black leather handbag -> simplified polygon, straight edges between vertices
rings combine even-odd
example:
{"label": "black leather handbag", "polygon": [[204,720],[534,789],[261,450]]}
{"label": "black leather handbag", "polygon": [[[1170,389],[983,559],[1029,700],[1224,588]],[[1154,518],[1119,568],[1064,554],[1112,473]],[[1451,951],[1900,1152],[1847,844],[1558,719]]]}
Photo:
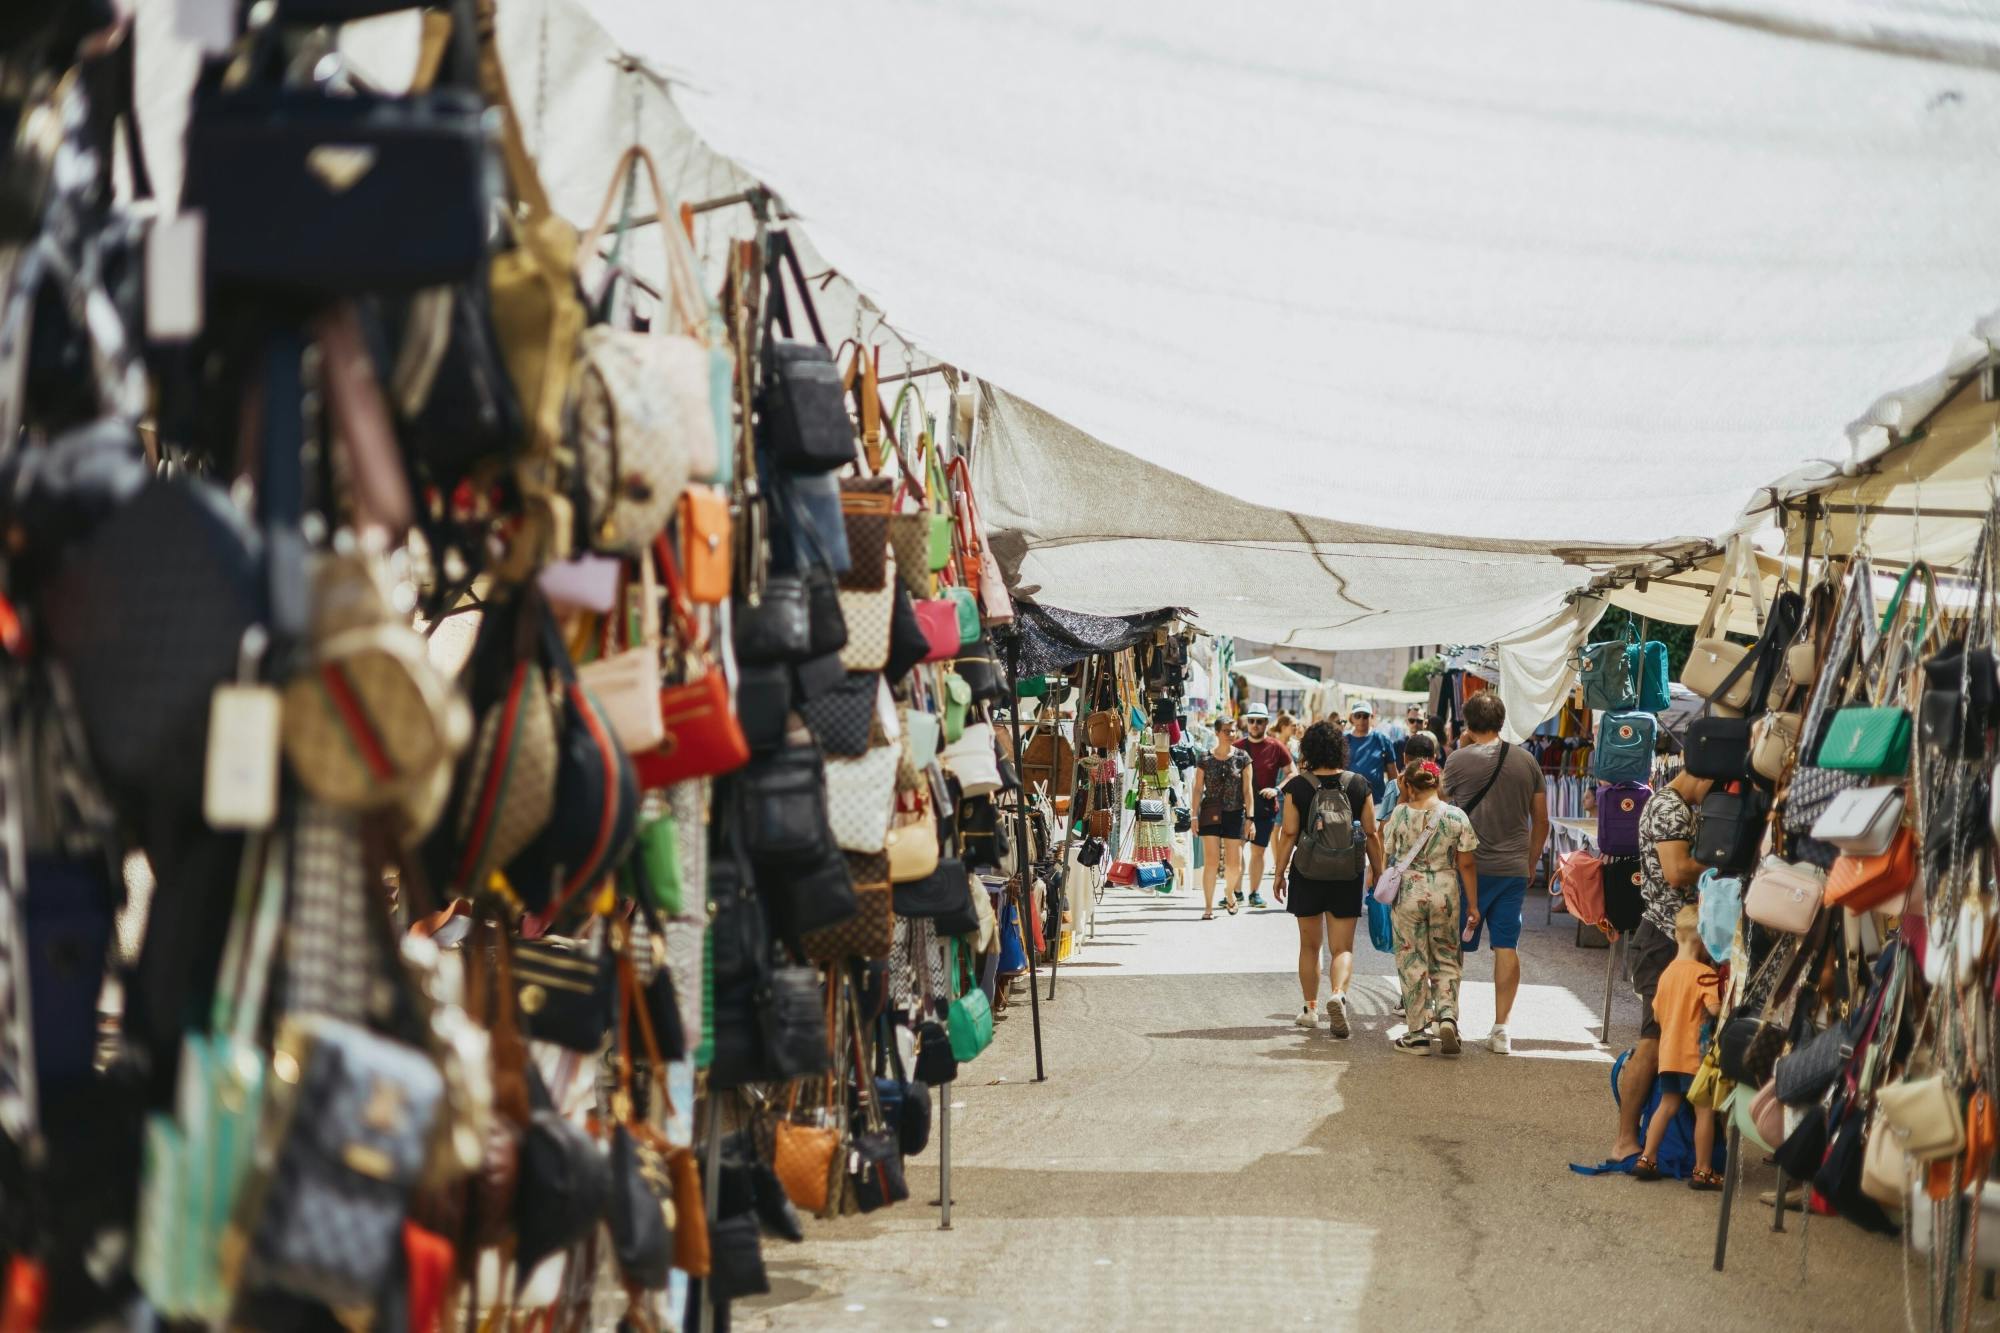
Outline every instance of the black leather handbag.
{"label": "black leather handbag", "polygon": [[917,1080],[930,1087],[942,1087],[954,1082],[958,1069],[958,1061],[951,1047],[948,1032],[943,1024],[932,1019],[926,1019],[916,1024],[917,1050],[914,1073]]}
{"label": "black leather handbag", "polygon": [[567,1120],[554,1110],[547,1091],[531,1063],[528,1075],[533,1111],[520,1148],[514,1214],[517,1259],[522,1282],[540,1260],[590,1235],[603,1218],[611,1197],[612,1177],[608,1155],[583,1127]]}
{"label": "black leather handbag", "polygon": [[205,271],[211,280],[340,295],[468,282],[478,276],[487,248],[489,144],[482,122],[486,107],[477,87],[476,37],[470,3],[457,0],[447,75],[429,91],[406,96],[283,86],[283,56],[275,23],[254,39],[249,80],[226,87],[227,61],[212,61],[197,84],[188,129],[182,209],[200,211],[206,219]]}
{"label": "black leather handbag", "polygon": [[788,664],[769,662],[740,666],[736,690],[737,720],[752,754],[767,754],[783,747],[790,713],[794,704],[793,670]]}
{"label": "black leather handbag", "polygon": [[993,702],[1006,696],[1005,682],[990,640],[983,632],[973,645],[962,650],[963,655],[953,660],[951,666],[967,683],[976,702]]}
{"label": "black leather handbag", "polygon": [[800,575],[771,575],[758,595],[737,598],[733,607],[732,641],[740,664],[792,663],[811,655],[811,628],[805,583]]}
{"label": "black leather handbag", "polygon": [[1755,866],[1769,808],[1770,795],[1747,783],[1741,792],[1714,790],[1703,800],[1693,854],[1696,860],[1725,874],[1744,874]]}
{"label": "black leather handbag", "polygon": [[713,842],[708,896],[711,915],[709,929],[710,965],[717,989],[761,982],[770,947],[766,915],[760,903],[755,877],[741,846],[741,818],[728,820]]}
{"label": "black leather handbag", "polygon": [[772,933],[787,942],[798,943],[808,934],[837,927],[853,919],[861,909],[846,855],[830,849],[809,865],[783,874],[761,876],[759,887]]}
{"label": "black leather handbag", "polygon": [[593,953],[577,940],[548,936],[518,941],[513,945],[511,968],[518,1022],[529,1036],[581,1052],[597,1052],[610,1029],[615,1010],[615,961],[607,949]]}
{"label": "black leather handbag", "polygon": [[939,935],[959,935],[977,932],[979,920],[971,895],[972,889],[965,862],[955,857],[940,857],[937,868],[923,879],[893,884],[893,910],[899,916],[930,919]]}
{"label": "black leather handbag", "polygon": [[709,1226],[710,1272],[707,1280],[709,1296],[718,1304],[769,1293],[770,1286],[765,1266],[757,1218],[752,1211],[721,1217]]}
{"label": "black leather handbag", "polygon": [[899,585],[894,596],[888,657],[883,673],[892,686],[900,682],[927,657],[929,650],[928,641],[914,610],[914,604],[907,590]]}
{"label": "black leather handbag", "polygon": [[831,1054],[827,1045],[826,1016],[819,970],[810,966],[790,966],[773,968],[763,1007],[768,1063],[777,1078],[788,1079],[825,1073],[831,1067]]}
{"label": "black leather handbag", "polygon": [[1095,867],[1102,861],[1106,848],[1105,842],[1096,838],[1085,838],[1077,854],[1078,863],[1087,867]]}
{"label": "black leather handbag", "polygon": [[830,854],[833,844],[829,824],[825,775],[817,747],[793,745],[764,756],[755,756],[742,772],[741,785],[743,827],[751,856],[761,873],[815,864]]}
{"label": "black leather handbag", "polygon": [[1731,782],[1745,779],[1749,771],[1751,719],[1703,716],[1692,722],[1686,730],[1683,747],[1685,769],[1693,776]]}
{"label": "black leather handbag", "polygon": [[667,1284],[673,1256],[673,1234],[667,1225],[663,1203],[672,1199],[672,1183],[664,1161],[655,1148],[640,1144],[622,1123],[614,1130],[609,1163],[611,1186],[607,1217],[615,1261],[626,1283],[644,1290],[662,1290]]}
{"label": "black leather handbag", "polygon": [[1923,662],[1925,685],[1917,714],[1921,739],[1934,753],[1978,760],[1986,754],[1988,733],[2000,709],[2000,682],[1996,682],[1995,659],[1990,648],[1975,648],[1968,652],[1963,637],[1951,640],[1944,649]]}
{"label": "black leather handbag", "polygon": [[[482,259],[478,273],[469,281],[384,303],[382,316],[385,338],[393,347],[385,389],[396,409],[408,454],[425,478],[446,494],[476,469],[517,455],[527,443],[527,426],[520,399],[502,356],[491,310],[486,265]],[[430,365],[428,376],[407,367]]]}
{"label": "black leather handbag", "polygon": [[860,1212],[868,1213],[907,1199],[909,1195],[902,1158],[895,1135],[887,1130],[876,1130],[854,1136],[850,1159],[854,1169],[850,1173],[853,1197]]}
{"label": "black leather handbag", "polygon": [[[827,473],[846,466],[857,458],[855,431],[847,410],[844,380],[827,342],[810,295],[810,287],[788,233],[777,229],[768,234],[767,307],[762,385],[757,400],[757,443],[785,468],[800,473]],[[783,278],[785,267],[793,274],[800,304],[813,335],[813,342],[791,341],[795,336]],[[784,333],[784,340],[769,335],[772,325]]]}

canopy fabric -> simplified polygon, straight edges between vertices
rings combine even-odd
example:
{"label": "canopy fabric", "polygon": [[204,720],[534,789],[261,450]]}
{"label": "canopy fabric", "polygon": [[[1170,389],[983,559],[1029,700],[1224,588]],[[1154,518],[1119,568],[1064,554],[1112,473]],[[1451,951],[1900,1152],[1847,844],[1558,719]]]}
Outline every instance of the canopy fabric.
{"label": "canopy fabric", "polygon": [[1320,688],[1323,683],[1294,670],[1269,655],[1236,661],[1230,667],[1230,674],[1246,681],[1252,688],[1271,691],[1308,691]]}
{"label": "canopy fabric", "polygon": [[1016,623],[1020,644],[1020,677],[1062,672],[1093,654],[1120,650],[1143,641],[1174,618],[1171,609],[1127,617],[1099,617],[1041,605],[1022,599],[1015,602]]}
{"label": "canopy fabric", "polygon": [[[2000,236],[1974,223],[2000,205],[2000,75],[1986,65],[1993,20],[1931,21],[1923,0],[1855,1],[1817,25],[1798,0],[1720,5],[1364,3],[1242,11],[1183,0],[1130,0],[1093,6],[1087,20],[1059,0],[976,7],[870,0],[830,7],[588,0],[621,45],[679,79],[682,106],[710,143],[783,191],[827,254],[923,345],[1107,444],[1238,498],[1394,531],[1632,546],[1726,531],[1753,490],[1817,457],[1847,461],[1885,394],[1929,381],[1993,326]],[[1484,580],[1546,616],[1559,592],[1532,562]],[[1048,594],[1070,605],[1088,578],[1048,573]],[[1420,600],[1457,600],[1459,589],[1426,584]],[[1208,523],[1178,538],[1228,537]]]}

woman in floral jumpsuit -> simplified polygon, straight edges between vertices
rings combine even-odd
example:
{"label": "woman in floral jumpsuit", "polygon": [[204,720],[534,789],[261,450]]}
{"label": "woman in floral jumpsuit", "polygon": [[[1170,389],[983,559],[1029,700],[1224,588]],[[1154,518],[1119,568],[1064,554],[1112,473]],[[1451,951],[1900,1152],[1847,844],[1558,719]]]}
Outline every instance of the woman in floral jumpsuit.
{"label": "woman in floral jumpsuit", "polygon": [[[1462,954],[1459,931],[1460,881],[1476,884],[1476,835],[1467,816],[1459,808],[1446,804],[1439,795],[1440,771],[1434,763],[1424,762],[1407,771],[1409,797],[1392,812],[1384,831],[1387,858],[1398,865],[1415,848],[1421,848],[1404,874],[1392,912],[1396,964],[1401,981],[1408,1031],[1394,1043],[1399,1051],[1419,1055],[1460,1053],[1457,1016]],[[1468,923],[1477,921],[1476,907],[1469,913]]]}

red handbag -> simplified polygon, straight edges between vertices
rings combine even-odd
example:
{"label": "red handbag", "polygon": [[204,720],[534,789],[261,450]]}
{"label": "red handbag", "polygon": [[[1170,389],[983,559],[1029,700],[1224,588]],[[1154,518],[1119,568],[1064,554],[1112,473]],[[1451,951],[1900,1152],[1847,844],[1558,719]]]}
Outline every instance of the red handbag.
{"label": "red handbag", "polygon": [[705,667],[683,683],[663,687],[659,696],[666,739],[657,748],[632,756],[639,787],[657,788],[696,778],[718,776],[746,765],[751,752],[735,712],[728,684],[721,670],[692,648],[698,641],[678,565],[670,544],[661,537],[654,545],[667,585],[668,597],[678,635]]}
{"label": "red handbag", "polygon": [[947,661],[960,656],[962,644],[957,603],[949,599],[928,599],[915,601],[913,607],[928,646],[928,650],[923,662],[930,663]]}
{"label": "red handbag", "polygon": [[1107,883],[1114,885],[1134,885],[1137,881],[1137,867],[1135,863],[1124,861],[1117,861],[1112,864],[1107,873]]}

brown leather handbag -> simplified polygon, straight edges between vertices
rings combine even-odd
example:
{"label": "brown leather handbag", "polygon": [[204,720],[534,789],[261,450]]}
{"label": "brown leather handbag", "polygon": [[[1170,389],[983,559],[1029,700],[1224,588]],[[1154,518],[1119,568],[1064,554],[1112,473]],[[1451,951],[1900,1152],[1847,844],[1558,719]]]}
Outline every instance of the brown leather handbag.
{"label": "brown leather handbag", "polygon": [[[799,1087],[803,1079],[793,1082],[783,1116],[774,1126],[771,1167],[794,1206],[823,1217],[832,1217],[833,1183],[840,1173],[841,1137],[834,1105],[835,1076],[824,1078],[825,1096],[820,1125],[802,1124],[795,1119]],[[833,1048],[840,987],[837,977],[828,987],[827,1026],[829,1049]]]}
{"label": "brown leather handbag", "polygon": [[1092,748],[1115,752],[1121,747],[1123,736],[1122,722],[1118,713],[1109,709],[1091,713],[1086,720],[1086,734],[1088,743]]}

